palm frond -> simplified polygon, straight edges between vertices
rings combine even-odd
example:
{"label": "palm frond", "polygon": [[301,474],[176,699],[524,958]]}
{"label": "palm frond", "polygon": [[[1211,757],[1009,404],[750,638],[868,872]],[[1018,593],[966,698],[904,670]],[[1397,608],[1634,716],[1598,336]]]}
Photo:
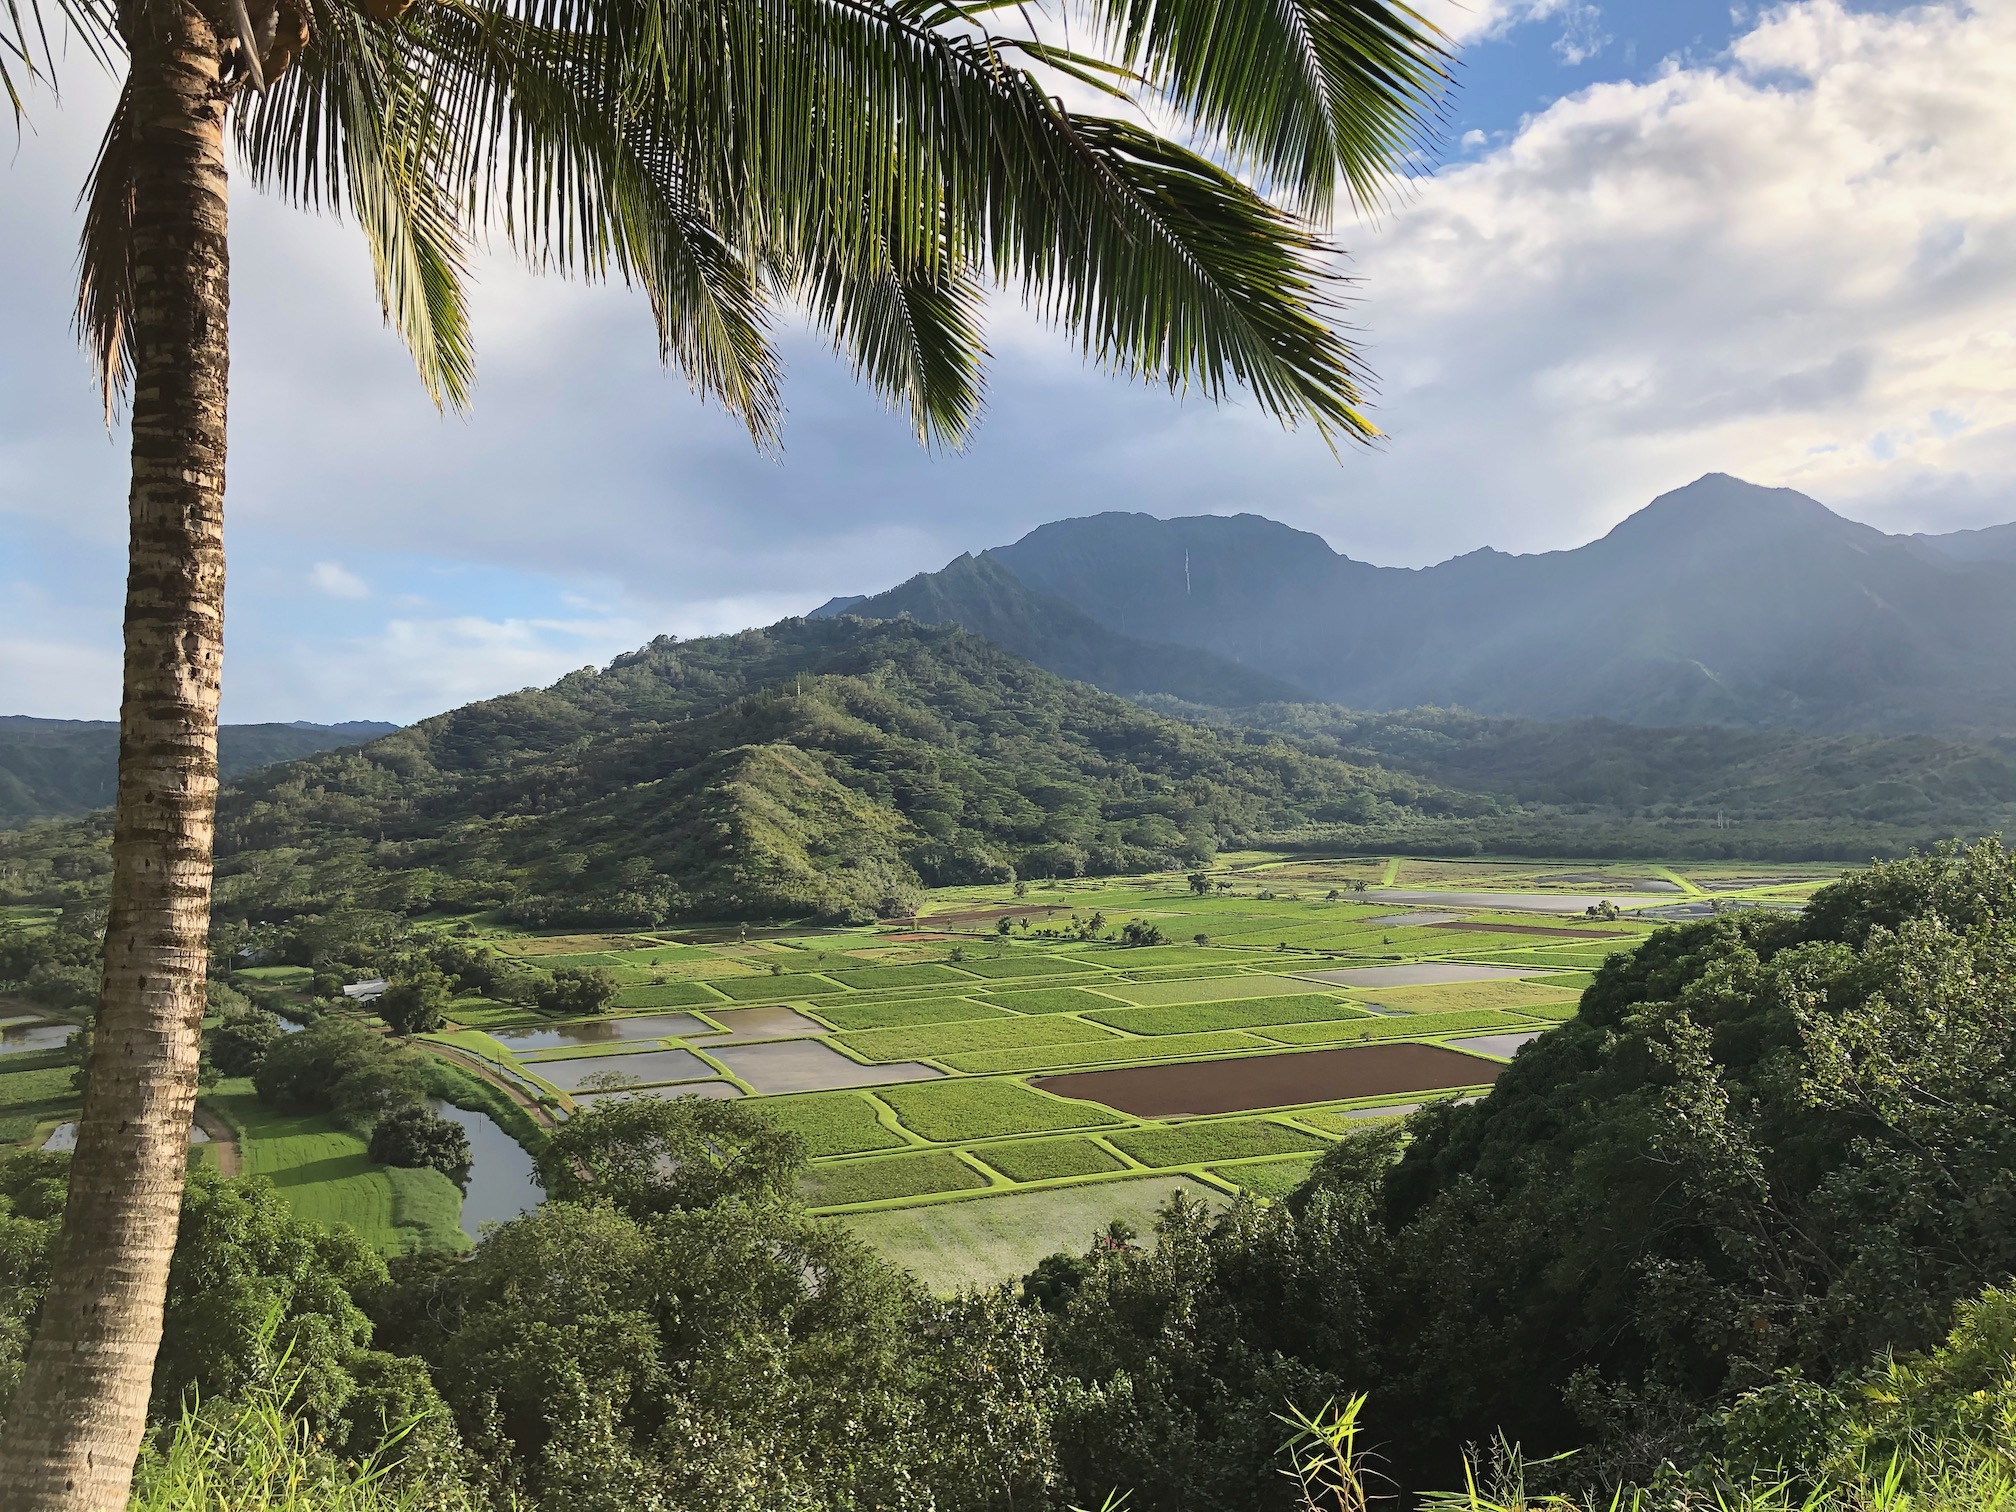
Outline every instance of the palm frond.
{"label": "palm frond", "polygon": [[135,204],[134,171],[137,145],[132,119],[131,86],[122,88],[81,197],[85,212],[79,255],[80,273],[75,325],[92,361],[110,425],[134,369],[132,247]]}
{"label": "palm frond", "polygon": [[370,24],[360,13],[325,0],[312,14],[313,44],[273,88],[242,103],[238,141],[256,184],[278,189],[309,209],[340,203],[360,227],[371,255],[381,311],[410,350],[423,383],[435,403],[463,409],[474,390],[474,355],[466,288],[472,238],[464,204],[439,171],[445,154],[444,122],[411,50],[396,32]]}
{"label": "palm frond", "polygon": [[921,442],[962,447],[979,419],[982,405],[982,369],[987,356],[980,321],[985,294],[973,269],[940,259],[934,267],[899,269],[885,254],[865,258],[831,257],[807,270],[798,287],[815,321],[832,336],[836,350],[850,361],[854,372],[892,403],[906,407]]}
{"label": "palm frond", "polygon": [[5,94],[18,128],[26,113],[25,90],[38,80],[53,88],[56,80],[56,51],[50,39],[50,21],[76,35],[90,58],[109,69],[124,46],[118,28],[115,0],[48,0],[51,14],[45,16],[41,0],[0,0],[0,92]]}
{"label": "palm frond", "polygon": [[1328,215],[1339,183],[1360,206],[1377,203],[1397,164],[1420,146],[1448,83],[1446,38],[1402,0],[1091,0],[1109,32],[1119,60],[1143,72],[1197,129],[1226,143],[1235,167],[1257,174],[1263,192],[1283,192],[1308,214]]}

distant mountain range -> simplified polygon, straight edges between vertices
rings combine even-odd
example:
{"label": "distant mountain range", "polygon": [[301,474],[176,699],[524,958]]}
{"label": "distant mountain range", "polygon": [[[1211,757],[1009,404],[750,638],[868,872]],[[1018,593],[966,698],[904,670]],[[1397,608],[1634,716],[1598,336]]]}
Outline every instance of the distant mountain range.
{"label": "distant mountain range", "polygon": [[[48,817],[85,813],[112,803],[117,767],[117,726],[115,722],[59,720],[0,715],[0,829]],[[393,732],[399,726],[375,720],[323,725],[304,722],[226,725],[219,730],[220,771],[225,781],[264,766],[338,747],[361,744]]]}
{"label": "distant mountain range", "polygon": [[1161,694],[1218,708],[1313,700],[1373,711],[1443,705],[1548,720],[1600,717],[1641,725],[1703,724],[1810,731],[2016,732],[2016,524],[1947,535],[1893,536],[1841,517],[1807,496],[1713,473],[1654,501],[1599,540],[1572,550],[1516,557],[1487,548],[1423,569],[1380,568],[1337,554],[1321,538],[1251,514],[1164,519],[1119,512],[1059,522],[871,597],[832,600],[813,613],[956,622],[1047,668],[1126,695]]}

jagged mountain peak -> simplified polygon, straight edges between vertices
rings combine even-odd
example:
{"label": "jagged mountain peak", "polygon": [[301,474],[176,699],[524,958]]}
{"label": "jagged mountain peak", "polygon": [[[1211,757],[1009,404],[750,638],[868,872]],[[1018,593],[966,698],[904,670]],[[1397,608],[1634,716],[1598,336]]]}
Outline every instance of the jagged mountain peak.
{"label": "jagged mountain peak", "polygon": [[[1319,537],[1250,513],[1170,518],[1118,511],[1043,525],[1015,542],[902,585],[903,611],[921,619],[955,620],[1049,667],[1117,689],[1222,702],[1130,670],[1172,652],[1211,659],[1221,688],[1258,677],[1301,696],[1376,710],[1434,704],[1542,718],[1610,717],[1637,723],[1705,722],[1824,729],[2016,729],[2016,563],[1994,559],[2008,536],[1982,531],[1942,548],[1939,538],[1898,538],[1842,516],[1806,495],[1713,472],[1659,496],[1597,540],[1573,549],[1516,557],[1487,547],[1417,571],[1374,567],[1338,553]],[[1013,599],[1018,620],[1069,622],[1069,665],[1044,637],[1006,630],[1001,611]],[[1134,686],[1107,680],[1119,666]]]}

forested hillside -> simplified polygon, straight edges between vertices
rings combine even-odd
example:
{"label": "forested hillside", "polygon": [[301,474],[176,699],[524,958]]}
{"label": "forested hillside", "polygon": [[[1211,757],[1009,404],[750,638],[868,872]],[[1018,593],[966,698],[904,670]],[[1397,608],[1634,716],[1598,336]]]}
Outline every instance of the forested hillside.
{"label": "forested hillside", "polygon": [[[1224,845],[1273,831],[1487,814],[1495,805],[1416,779],[1313,754],[1277,736],[1218,731],[1165,718],[1079,683],[1066,682],[953,627],[794,619],[766,629],[683,643],[663,638],[597,672],[455,710],[353,751],[334,752],[258,773],[228,789],[220,804],[218,909],[226,917],[268,919],[347,906],[505,908],[523,922],[646,925],[682,918],[866,917],[904,912],[922,884],[1131,871],[1196,863]],[[102,863],[103,818],[17,836],[0,853],[0,876],[16,898],[87,889]]]}
{"label": "forested hillside", "polygon": [[1337,759],[1407,772],[1438,785],[1492,795],[1515,805],[1579,814],[1739,831],[1748,841],[1796,826],[1874,842],[1897,829],[1962,834],[2016,829],[2016,739],[1961,740],[1931,735],[1807,735],[1703,725],[1654,728],[1599,719],[1555,722],[1485,716],[1448,708],[1371,713],[1318,704],[1279,704],[1224,710],[1151,697],[1143,702],[1157,710],[1234,729],[1277,731]]}

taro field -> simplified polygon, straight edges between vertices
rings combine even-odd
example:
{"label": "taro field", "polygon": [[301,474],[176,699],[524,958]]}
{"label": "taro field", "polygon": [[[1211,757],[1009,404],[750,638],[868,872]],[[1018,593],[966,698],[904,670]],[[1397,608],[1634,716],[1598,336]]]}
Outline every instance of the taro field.
{"label": "taro field", "polygon": [[1796,910],[1829,868],[1720,864],[1680,871],[1653,865],[1367,859],[1325,861],[1241,853],[1204,873],[937,890],[915,917],[847,930],[734,927],[618,935],[489,934],[493,946],[545,966],[597,966],[622,984],[610,1015],[590,1020],[548,1018],[482,999],[462,999],[437,1045],[560,1118],[607,1098],[699,1096],[750,1100],[804,1138],[811,1160],[805,1199],[941,1287],[1009,1277],[1057,1247],[1076,1247],[1114,1215],[1138,1221],[1178,1191],[1207,1202],[1284,1196],[1333,1143],[1437,1099],[1480,1096],[1523,1046],[1570,1018],[1592,970],[1666,921],[1744,905]]}

